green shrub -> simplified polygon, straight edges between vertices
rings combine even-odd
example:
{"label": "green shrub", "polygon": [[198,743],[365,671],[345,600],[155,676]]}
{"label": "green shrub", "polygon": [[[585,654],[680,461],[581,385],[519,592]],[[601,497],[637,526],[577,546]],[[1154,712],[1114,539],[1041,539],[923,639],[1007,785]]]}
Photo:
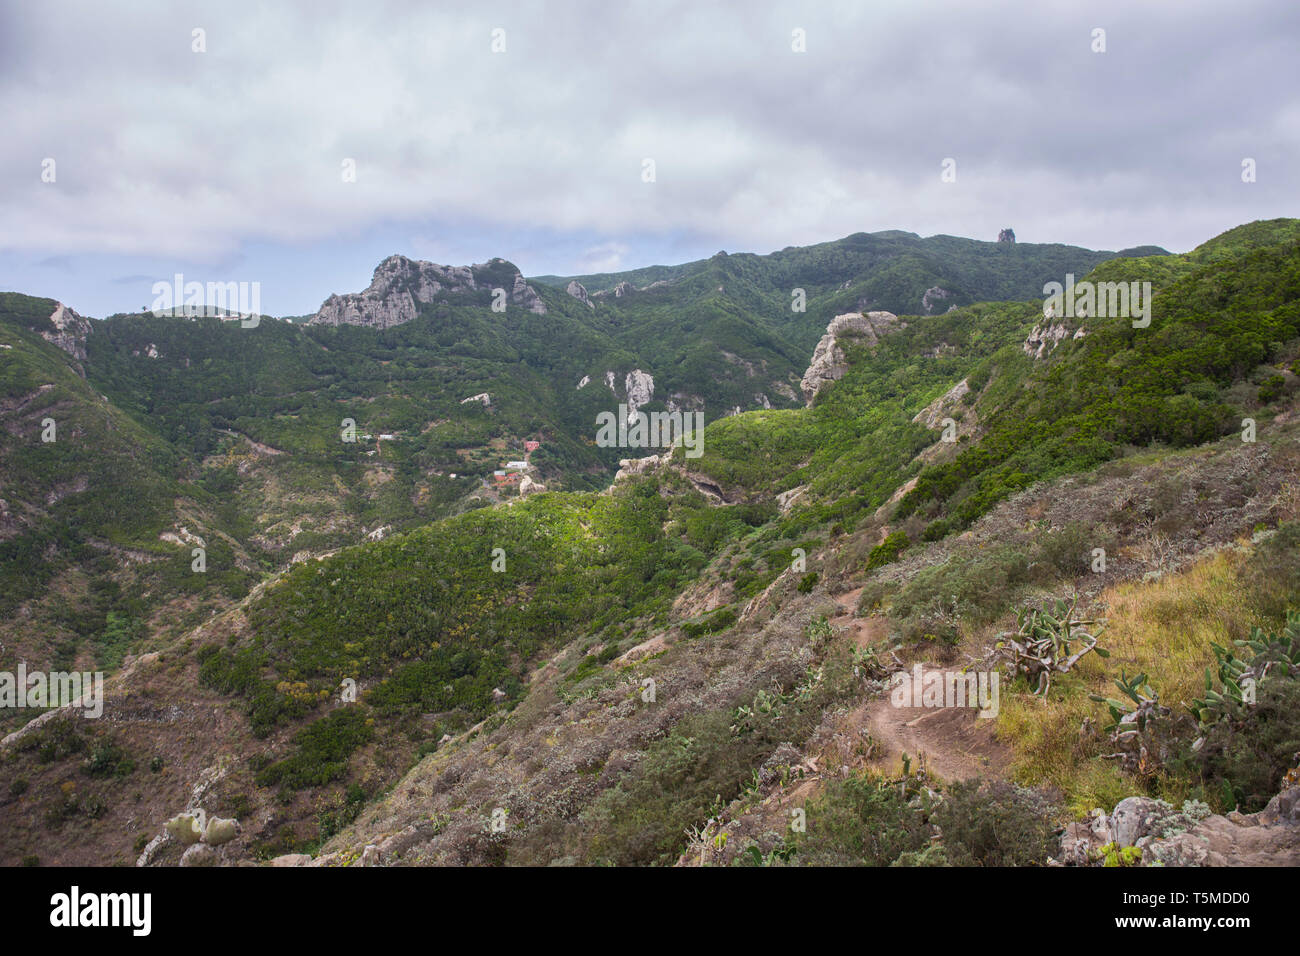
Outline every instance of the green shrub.
{"label": "green shrub", "polygon": [[806,807],[807,830],[797,842],[799,863],[803,865],[847,865],[888,866],[908,854],[918,854],[930,845],[929,800],[897,784],[889,784],[868,777],[857,776],[828,782],[826,791]]}
{"label": "green shrub", "polygon": [[87,746],[86,740],[79,734],[72,720],[65,718],[57,718],[37,732],[26,737],[18,745],[19,750],[25,752],[36,751],[38,762],[46,764],[62,760],[70,756],[84,752]]}
{"label": "green shrub", "polygon": [[1280,375],[1271,375],[1261,385],[1258,391],[1258,399],[1260,403],[1265,404],[1271,403],[1283,394],[1285,383],[1284,377]]}
{"label": "green shrub", "polygon": [[256,774],[255,781],[260,786],[281,785],[288,789],[302,789],[326,784],[344,775],[347,770],[348,760],[353,751],[372,739],[372,729],[368,722],[364,705],[351,703],[308,725],[293,738],[297,750],[289,757],[266,766]]}
{"label": "green shrub", "polygon": [[926,638],[951,641],[958,637],[960,622],[987,623],[1007,609],[1030,579],[1030,562],[1023,548],[1009,544],[993,546],[985,550],[964,549],[950,556],[946,562],[921,569],[894,596],[889,609],[889,617],[896,622],[905,641]]}
{"label": "green shrub", "polygon": [[323,843],[355,821],[365,806],[368,798],[364,789],[359,784],[351,784],[335,803],[318,815],[318,842]]}
{"label": "green shrub", "polygon": [[921,539],[926,542],[931,542],[943,539],[952,530],[952,525],[950,521],[946,519],[938,519],[926,526],[921,535]]}
{"label": "green shrub", "polygon": [[89,776],[100,778],[113,776],[124,777],[133,772],[135,768],[134,760],[118,745],[106,740],[93,749],[89,757],[83,764],[83,772]]}
{"label": "green shrub", "polygon": [[[809,671],[799,685],[742,701],[744,713],[729,708],[686,716],[665,737],[651,743],[633,771],[597,798],[568,831],[568,839],[586,862],[618,865],[671,864],[683,848],[687,829],[716,813],[720,802],[731,800],[752,780],[753,774],[783,741],[800,745],[819,725],[826,707],[850,694],[854,683],[846,655],[830,655],[823,663],[819,680]],[[538,837],[536,845],[527,843],[519,849],[519,862],[547,861],[555,855],[556,837]]]}
{"label": "green shrub", "polygon": [[1053,530],[1039,537],[1037,561],[1046,569],[1064,576],[1071,577],[1087,573],[1091,570],[1092,549],[1105,546],[1096,530],[1083,523],[1073,522],[1059,529]]}
{"label": "green shrub", "polygon": [[1055,818],[1060,808],[1040,792],[1003,781],[985,783],[967,781],[954,784],[945,791],[943,802],[934,813],[934,821],[940,827],[948,858],[957,866],[1041,866],[1057,849]]}
{"label": "green shrub", "polygon": [[932,844],[919,851],[908,851],[901,854],[890,866],[895,867],[947,867],[952,865],[947,849],[941,844]]}
{"label": "green shrub", "polygon": [[900,530],[889,534],[880,545],[876,546],[869,554],[866,566],[866,571],[871,571],[890,563],[894,561],[910,542],[906,533]]}
{"label": "green shrub", "polygon": [[719,610],[710,616],[695,622],[684,622],[681,626],[687,636],[693,638],[723,630],[734,624],[739,616],[734,609],[729,607]]}

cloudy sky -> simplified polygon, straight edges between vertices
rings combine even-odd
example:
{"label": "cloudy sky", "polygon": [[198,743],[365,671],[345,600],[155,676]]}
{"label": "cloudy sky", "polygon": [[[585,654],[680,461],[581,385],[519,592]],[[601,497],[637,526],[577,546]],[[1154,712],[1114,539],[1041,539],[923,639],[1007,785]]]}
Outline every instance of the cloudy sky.
{"label": "cloudy sky", "polygon": [[[143,308],[158,279],[259,281],[263,312],[311,313],[330,292],[361,290],[381,257],[396,252],[452,265],[508,257],[527,274],[594,272],[698,259],[720,250],[765,252],[883,228],[991,239],[1006,225],[1024,242],[1063,242],[1105,249],[1152,243],[1181,252],[1242,221],[1300,214],[1300,6],[1295,0],[935,2],[559,2],[385,3],[131,3],[0,2],[0,289],[48,295],[92,316]],[[1241,181],[1245,158],[1255,160],[1256,182]],[[955,160],[956,181],[942,181],[946,159]]]}

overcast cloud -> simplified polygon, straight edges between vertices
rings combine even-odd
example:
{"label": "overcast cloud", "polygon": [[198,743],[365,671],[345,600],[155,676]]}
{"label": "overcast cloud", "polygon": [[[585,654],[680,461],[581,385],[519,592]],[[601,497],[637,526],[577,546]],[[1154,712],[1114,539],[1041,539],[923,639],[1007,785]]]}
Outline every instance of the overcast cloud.
{"label": "overcast cloud", "polygon": [[[505,255],[529,274],[603,271],[697,258],[719,250],[764,252],[887,228],[989,239],[1010,225],[1021,241],[1062,242],[1109,249],[1153,242],[1181,252],[1245,220],[1300,215],[1299,5],[1292,0],[1069,2],[622,3],[530,2],[303,4],[296,10],[228,3],[110,5],[101,3],[3,3],[0,15],[0,287],[55,297],[90,315],[142,307],[155,276],[260,280],[263,309],[274,314],[312,312],[328,293],[361,289],[378,259],[392,251],[456,264]],[[1256,160],[1258,182],[1242,183],[1241,162]],[[956,159],[957,182],[941,183],[941,163]],[[193,29],[205,30],[206,53],[191,52]],[[1105,28],[1106,53],[1093,53],[1093,29]],[[806,30],[806,53],[791,50],[794,29]],[[46,158],[57,163],[54,184],[40,179]],[[343,160],[355,160],[356,182],[343,182]],[[504,30],[505,53],[491,52],[497,28]],[[641,179],[646,158],[655,161],[655,182]]]}

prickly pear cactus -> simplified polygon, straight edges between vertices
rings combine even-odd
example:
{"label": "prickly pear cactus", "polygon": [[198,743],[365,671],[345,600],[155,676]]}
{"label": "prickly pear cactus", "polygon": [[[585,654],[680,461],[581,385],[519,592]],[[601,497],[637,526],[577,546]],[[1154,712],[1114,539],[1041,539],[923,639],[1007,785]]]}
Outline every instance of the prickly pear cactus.
{"label": "prickly pear cactus", "polygon": [[167,821],[164,828],[172,837],[187,846],[196,843],[202,838],[203,832],[202,819],[200,815],[186,812],[178,815]]}

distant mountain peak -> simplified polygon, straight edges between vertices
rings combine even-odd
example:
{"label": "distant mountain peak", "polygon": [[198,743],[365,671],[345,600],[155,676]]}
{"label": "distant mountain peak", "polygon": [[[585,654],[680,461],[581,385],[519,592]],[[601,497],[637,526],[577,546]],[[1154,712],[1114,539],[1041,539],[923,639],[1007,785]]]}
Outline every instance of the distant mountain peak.
{"label": "distant mountain peak", "polygon": [[421,306],[441,296],[489,293],[498,288],[505,290],[508,302],[537,314],[546,314],[546,305],[512,262],[497,256],[485,263],[466,266],[449,266],[393,254],[382,260],[375,268],[370,285],[360,293],[335,294],[327,298],[309,324],[324,325],[355,325],[383,329],[409,322],[417,317]]}

